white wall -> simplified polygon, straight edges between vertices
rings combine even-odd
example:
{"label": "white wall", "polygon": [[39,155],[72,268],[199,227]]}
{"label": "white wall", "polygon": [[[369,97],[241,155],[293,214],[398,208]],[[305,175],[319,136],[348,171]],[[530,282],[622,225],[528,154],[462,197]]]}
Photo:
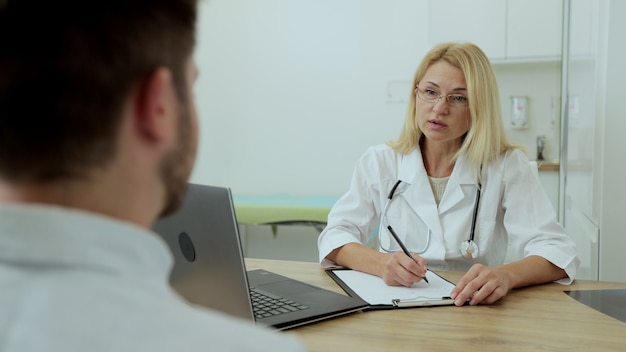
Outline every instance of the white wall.
{"label": "white wall", "polygon": [[[192,181],[231,186],[236,193],[263,194],[279,192],[297,194],[342,194],[347,187],[354,163],[366,147],[396,137],[404,117],[405,103],[387,97],[389,91],[409,94],[410,88],[402,86],[411,79],[416,65],[429,48],[427,35],[428,31],[427,0],[315,0],[211,0],[202,3],[197,54],[200,76],[196,91],[201,122],[201,145]],[[626,189],[623,181],[626,165],[623,161],[626,148],[626,110],[623,99],[623,85],[626,75],[623,59],[626,55],[622,34],[626,32],[626,24],[621,18],[626,12],[626,2],[606,0],[608,33],[600,33],[600,40],[604,42],[604,79],[599,86],[600,97],[598,112],[603,118],[596,122],[596,159],[601,168],[594,188],[600,216],[600,279],[626,281],[623,256],[626,240],[623,221],[626,202]],[[528,146],[529,157],[535,154],[534,141],[537,134],[546,134],[548,138],[547,158],[558,156],[558,137],[550,123],[549,97],[558,94],[559,81],[548,63],[534,65],[497,64],[496,71],[500,84],[505,120],[509,115],[509,96],[525,91],[531,93],[530,128],[524,131],[508,131],[512,139]]]}
{"label": "white wall", "polygon": [[[235,193],[259,194],[278,193],[339,195],[347,189],[354,164],[366,147],[395,138],[401,127],[414,70],[430,46],[428,35],[428,0],[211,0],[202,3],[196,59],[200,70],[196,96],[201,122],[201,143],[196,167],[192,176],[192,182],[230,186]],[[501,90],[504,118],[509,120],[511,95],[529,95],[529,129],[520,131],[508,130],[515,142],[528,145],[529,156],[534,157],[536,136],[543,133],[547,138],[546,159],[558,155],[558,127],[551,126],[549,99],[559,95],[560,72],[558,62],[525,64],[497,64],[496,70]],[[270,227],[248,225],[243,230],[246,256],[313,261],[317,260],[316,240],[318,232],[309,227],[281,227],[275,236]],[[548,183],[558,178],[551,174]]]}
{"label": "white wall", "polygon": [[[405,104],[388,102],[387,91],[390,82],[410,80],[419,61],[427,50],[425,0],[362,1],[358,0],[325,0],[309,1],[287,0],[212,0],[203,4],[199,24],[199,38],[197,57],[200,73],[196,94],[201,122],[201,144],[192,182],[227,185],[236,193],[260,194],[277,193],[306,194],[341,194],[347,189],[354,164],[366,147],[396,138],[404,118]],[[406,87],[406,95],[410,94],[410,87]]]}
{"label": "white wall", "polygon": [[[230,186],[235,193],[260,194],[282,193],[340,195],[347,189],[354,164],[366,147],[396,138],[404,119],[406,99],[411,92],[410,84],[415,68],[430,46],[428,35],[428,0],[316,0],[212,0],[202,4],[197,55],[200,72],[196,95],[201,121],[201,144],[192,182]],[[533,64],[497,64],[496,71],[500,84],[504,118],[510,119],[510,95],[529,95],[529,129],[518,131],[508,129],[511,139],[527,146],[529,157],[536,157],[536,137],[540,134],[547,135],[546,158],[551,159],[558,156],[558,127],[550,124],[550,99],[555,98],[558,109],[560,73],[558,63],[537,63]]]}

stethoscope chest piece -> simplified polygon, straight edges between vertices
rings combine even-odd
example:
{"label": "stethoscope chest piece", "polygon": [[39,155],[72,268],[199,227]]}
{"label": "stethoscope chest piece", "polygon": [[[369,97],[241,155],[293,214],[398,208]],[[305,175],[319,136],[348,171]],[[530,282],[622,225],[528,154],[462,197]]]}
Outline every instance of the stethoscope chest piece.
{"label": "stethoscope chest piece", "polygon": [[462,256],[467,259],[474,259],[478,257],[479,253],[479,249],[477,244],[472,240],[468,240],[462,242],[459,247],[461,256]]}

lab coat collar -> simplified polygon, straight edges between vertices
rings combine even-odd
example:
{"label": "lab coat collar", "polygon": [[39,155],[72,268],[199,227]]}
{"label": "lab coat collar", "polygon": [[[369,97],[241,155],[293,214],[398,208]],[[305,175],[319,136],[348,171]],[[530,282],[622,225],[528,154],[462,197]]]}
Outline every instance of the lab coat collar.
{"label": "lab coat collar", "polygon": [[446,189],[439,205],[438,210],[424,166],[420,148],[418,147],[411,152],[403,157],[399,170],[399,178],[405,183],[412,186],[405,186],[403,194],[408,202],[418,214],[424,214],[424,220],[432,229],[441,228],[439,222],[435,223],[428,223],[428,219],[439,219],[438,215],[444,213],[452,208],[466,197],[473,197],[476,189],[476,181],[472,179],[467,167],[465,165],[466,161],[463,155],[460,155],[456,162],[455,166],[447,184]]}
{"label": "lab coat collar", "polygon": [[439,210],[441,215],[459,203],[467,197],[475,197],[477,181],[473,179],[466,164],[466,160],[463,155],[460,155],[456,162],[452,173],[449,179],[443,196],[439,205]]}

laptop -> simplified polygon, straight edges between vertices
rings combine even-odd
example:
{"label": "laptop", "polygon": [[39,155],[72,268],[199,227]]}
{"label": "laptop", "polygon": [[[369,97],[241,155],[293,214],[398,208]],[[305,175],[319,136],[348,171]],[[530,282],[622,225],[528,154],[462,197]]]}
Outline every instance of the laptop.
{"label": "laptop", "polygon": [[195,184],[189,184],[183,203],[177,213],[158,219],[152,228],[167,242],[174,256],[174,265],[170,278],[171,286],[191,303],[217,310],[255,322],[278,330],[282,330],[363,310],[369,305],[363,299],[348,296],[324,289],[293,279],[264,270],[246,270],[230,188]]}

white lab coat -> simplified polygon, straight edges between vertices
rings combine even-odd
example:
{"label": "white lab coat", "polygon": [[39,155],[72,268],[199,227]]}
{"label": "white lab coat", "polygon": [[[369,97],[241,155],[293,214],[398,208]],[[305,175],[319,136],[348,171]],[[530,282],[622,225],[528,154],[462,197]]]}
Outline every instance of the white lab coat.
{"label": "white lab coat", "polygon": [[[502,154],[500,158],[491,164],[483,167],[484,176],[474,238],[479,247],[479,257],[470,261],[460,256],[459,245],[469,237],[478,184],[471,176],[462,156],[457,160],[438,207],[424,167],[419,147],[406,155],[399,154],[387,145],[378,145],[368,149],[357,163],[349,190],[338,200],[329,213],[327,226],[318,238],[318,244],[320,261],[325,268],[335,264],[325,258],[332,250],[351,242],[368,244],[372,238],[378,238],[378,228],[380,216],[392,188],[398,179],[403,181],[395,193],[387,214],[387,220],[409,249],[416,252],[423,249],[426,241],[428,229],[431,233],[430,244],[421,256],[427,260],[429,269],[467,271],[475,262],[491,266],[503,264],[509,244],[518,258],[534,255],[543,257],[566,271],[569,278],[558,281],[569,285],[575,276],[579,263],[575,250],[575,245],[557,221],[555,210],[533,171],[525,154],[519,150],[513,150]],[[399,250],[398,246],[391,239],[391,250]]]}

